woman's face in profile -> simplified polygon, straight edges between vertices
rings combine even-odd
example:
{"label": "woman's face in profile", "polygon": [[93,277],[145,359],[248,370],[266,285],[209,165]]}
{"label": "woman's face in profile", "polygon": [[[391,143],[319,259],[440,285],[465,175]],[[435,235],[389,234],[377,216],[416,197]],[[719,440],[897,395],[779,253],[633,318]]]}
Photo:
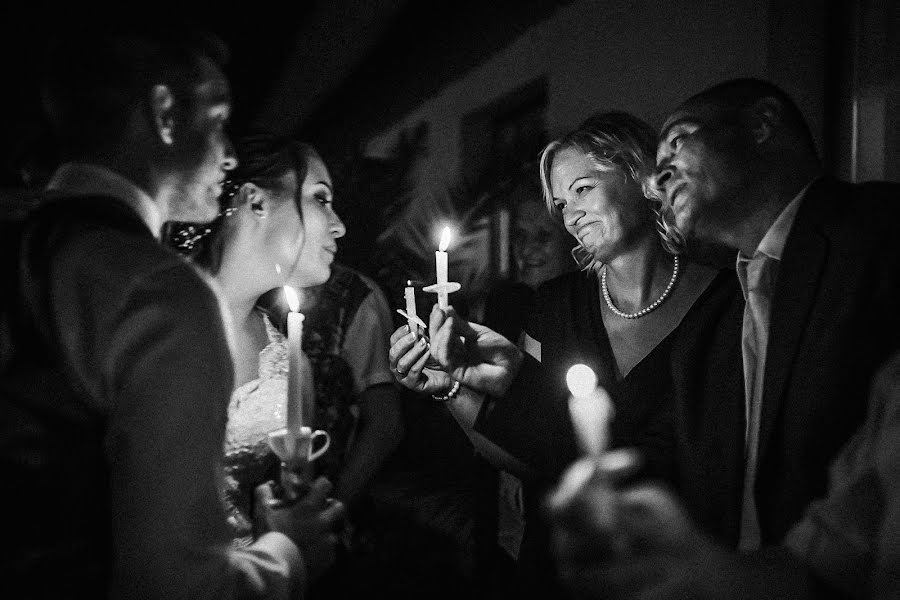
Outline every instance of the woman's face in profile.
{"label": "woman's face in profile", "polygon": [[321,284],[328,280],[337,250],[337,239],[345,234],[345,226],[333,209],[333,186],[329,171],[322,160],[317,156],[310,156],[308,160],[308,171],[300,190],[300,200],[302,208],[305,239],[293,273],[290,279],[292,285],[303,288]]}
{"label": "woman's face in profile", "polygon": [[280,177],[277,187],[270,189],[260,189],[259,193],[269,196],[268,212],[259,223],[264,224],[260,249],[260,269],[264,271],[274,271],[280,280],[270,287],[277,287],[284,284],[291,270],[295,268],[295,264],[304,242],[305,234],[303,223],[297,208],[298,183],[295,171],[289,171]]}
{"label": "woman's face in profile", "polygon": [[550,175],[554,203],[561,212],[566,229],[577,241],[601,262],[608,262],[625,252],[644,236],[653,234],[651,213],[641,187],[621,169],[600,170],[590,157],[577,148],[566,148],[559,151],[553,159]]}

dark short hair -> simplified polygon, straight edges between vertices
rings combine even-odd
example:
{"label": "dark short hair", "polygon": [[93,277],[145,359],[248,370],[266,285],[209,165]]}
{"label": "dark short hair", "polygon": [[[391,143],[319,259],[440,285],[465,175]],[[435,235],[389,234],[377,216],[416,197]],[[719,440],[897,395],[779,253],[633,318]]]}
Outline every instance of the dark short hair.
{"label": "dark short hair", "polygon": [[56,38],[50,43],[45,56],[41,93],[45,114],[60,146],[60,153],[66,157],[76,156],[100,148],[118,139],[124,130],[131,112],[148,98],[151,86],[158,83],[167,84],[188,103],[193,98],[187,92],[196,79],[200,59],[207,58],[222,68],[228,60],[228,48],[221,39],[209,31],[188,26],[159,28],[147,25],[103,31],[81,30]]}
{"label": "dark short hair", "polygon": [[818,156],[814,138],[806,120],[796,103],[784,90],[771,82],[755,78],[737,78],[717,84],[689,98],[684,104],[711,104],[725,110],[726,115],[736,119],[743,109],[764,98],[773,97],[781,104],[783,109],[781,122],[785,129],[790,132],[815,155]]}
{"label": "dark short hair", "polygon": [[168,243],[214,275],[219,271],[223,249],[223,234],[225,222],[231,209],[235,208],[240,189],[245,184],[250,183],[267,190],[277,190],[281,185],[281,178],[289,172],[295,172],[299,194],[294,199],[302,221],[303,213],[299,189],[307,175],[310,158],[319,156],[317,151],[310,145],[288,137],[262,131],[258,131],[237,137],[234,144],[238,167],[229,173],[223,187],[223,191],[219,199],[220,215],[206,226],[189,223],[171,223],[165,237]]}

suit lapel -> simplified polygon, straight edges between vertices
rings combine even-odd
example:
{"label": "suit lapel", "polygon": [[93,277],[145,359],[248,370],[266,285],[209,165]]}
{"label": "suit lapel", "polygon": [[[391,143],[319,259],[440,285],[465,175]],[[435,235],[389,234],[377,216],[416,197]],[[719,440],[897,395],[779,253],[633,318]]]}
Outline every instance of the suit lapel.
{"label": "suit lapel", "polygon": [[759,456],[761,461],[774,429],[784,398],[787,381],[797,359],[799,348],[820,284],[827,257],[828,243],[819,226],[819,220],[823,211],[828,211],[829,199],[821,197],[826,188],[820,179],[807,191],[786,244],[775,285],[774,301],[771,313],[763,395],[759,445]]}

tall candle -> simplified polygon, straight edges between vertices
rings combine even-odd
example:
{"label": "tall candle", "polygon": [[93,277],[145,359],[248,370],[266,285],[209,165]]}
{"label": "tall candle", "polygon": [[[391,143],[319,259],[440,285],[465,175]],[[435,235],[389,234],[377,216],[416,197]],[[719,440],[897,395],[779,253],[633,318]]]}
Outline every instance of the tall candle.
{"label": "tall candle", "polygon": [[416,306],[415,291],[411,281],[407,281],[407,285],[404,292],[406,307],[406,311],[408,319],[408,326],[411,332],[417,333],[418,328],[415,319],[416,315]]}
{"label": "tall candle", "polygon": [[435,252],[438,293],[438,307],[445,310],[449,307],[448,294],[446,287],[448,280],[448,256],[447,249],[449,245],[451,234],[449,227],[445,227],[440,240],[439,249]]}
{"label": "tall candle", "polygon": [[609,440],[609,427],[614,413],[611,399],[605,389],[597,384],[597,376],[587,365],[577,364],[570,368],[565,378],[571,394],[569,401],[569,410],[575,432],[582,450],[591,456],[598,456],[606,450]]}
{"label": "tall candle", "polygon": [[299,434],[304,424],[303,369],[301,364],[302,354],[302,340],[304,315],[299,312],[299,299],[295,290],[290,286],[284,285],[284,291],[289,307],[287,318],[288,364],[287,419],[287,428],[290,433]]}

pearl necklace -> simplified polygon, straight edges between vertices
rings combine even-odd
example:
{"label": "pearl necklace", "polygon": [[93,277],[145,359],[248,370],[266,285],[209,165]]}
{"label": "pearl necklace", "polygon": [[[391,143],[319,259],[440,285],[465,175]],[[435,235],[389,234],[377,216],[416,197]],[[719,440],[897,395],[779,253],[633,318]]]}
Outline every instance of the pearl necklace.
{"label": "pearl necklace", "polygon": [[610,296],[607,284],[607,269],[605,265],[601,272],[601,285],[604,298],[610,310],[618,316],[627,319],[635,319],[644,316],[659,307],[668,296],[675,284],[679,270],[679,258],[676,254],[674,258],[673,272],[670,281],[658,299],[648,306],[634,313],[626,313],[620,310],[614,305]]}

